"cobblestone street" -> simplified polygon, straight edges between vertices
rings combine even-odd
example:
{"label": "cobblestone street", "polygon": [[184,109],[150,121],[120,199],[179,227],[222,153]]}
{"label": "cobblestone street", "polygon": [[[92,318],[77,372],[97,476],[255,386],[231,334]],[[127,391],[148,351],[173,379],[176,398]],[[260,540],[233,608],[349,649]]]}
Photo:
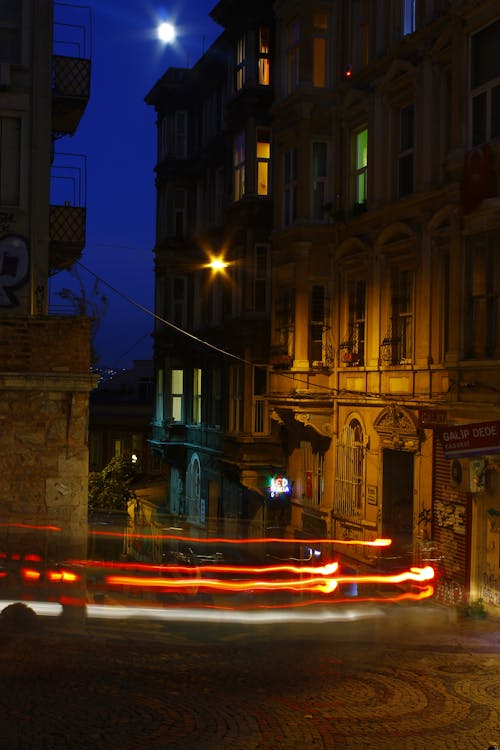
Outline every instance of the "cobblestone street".
{"label": "cobblestone street", "polygon": [[0,747],[5,750],[168,748],[180,750],[362,750],[449,750],[455,748],[486,750],[492,742],[500,743],[500,639],[497,622],[452,618],[444,609],[429,607],[390,607],[370,618],[355,620],[350,609],[344,621],[319,623],[254,625],[210,623],[119,623],[112,625],[89,621],[82,633],[59,632],[52,628],[33,635],[0,634],[0,666],[2,701],[0,720]]}

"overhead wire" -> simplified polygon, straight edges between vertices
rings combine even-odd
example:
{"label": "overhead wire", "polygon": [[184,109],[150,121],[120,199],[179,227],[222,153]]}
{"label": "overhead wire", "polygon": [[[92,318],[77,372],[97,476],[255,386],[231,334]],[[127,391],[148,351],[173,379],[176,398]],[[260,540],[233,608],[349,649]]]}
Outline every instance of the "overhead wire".
{"label": "overhead wire", "polygon": [[[123,299],[159,322],[205,347],[221,355],[253,367],[268,369],[268,365],[254,362],[215,345],[178,326],[154,312],[115,287],[81,262],[76,261],[80,267]],[[396,403],[402,400],[390,394],[380,393],[372,393],[365,391],[354,391],[346,389],[337,389],[321,383],[311,383],[310,379],[303,379],[295,375],[280,371],[279,375],[298,384],[305,384],[309,388],[313,387],[339,396],[389,400]],[[440,402],[435,399],[429,399],[428,402],[423,401],[418,403],[433,405]]]}

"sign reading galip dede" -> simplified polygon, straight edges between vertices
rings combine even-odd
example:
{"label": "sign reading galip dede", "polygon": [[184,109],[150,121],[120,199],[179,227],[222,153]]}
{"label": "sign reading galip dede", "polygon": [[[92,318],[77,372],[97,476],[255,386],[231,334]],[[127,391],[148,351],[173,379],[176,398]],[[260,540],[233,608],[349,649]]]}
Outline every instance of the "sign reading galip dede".
{"label": "sign reading galip dede", "polygon": [[500,453],[500,421],[487,421],[489,422],[474,423],[444,427],[440,430],[440,436],[443,446],[445,454],[447,458],[455,458],[491,454]]}

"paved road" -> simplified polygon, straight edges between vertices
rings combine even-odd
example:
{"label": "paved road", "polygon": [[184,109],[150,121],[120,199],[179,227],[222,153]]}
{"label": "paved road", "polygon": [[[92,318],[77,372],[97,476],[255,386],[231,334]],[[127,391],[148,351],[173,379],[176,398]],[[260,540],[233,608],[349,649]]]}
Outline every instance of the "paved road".
{"label": "paved road", "polygon": [[317,622],[274,623],[118,622],[89,621],[79,633],[51,628],[31,634],[0,632],[0,750],[170,749],[175,750],[448,750],[485,750],[494,742],[500,743],[500,639],[498,622],[457,619],[449,610],[431,605],[360,607],[354,604],[336,611],[336,620],[319,611]]}

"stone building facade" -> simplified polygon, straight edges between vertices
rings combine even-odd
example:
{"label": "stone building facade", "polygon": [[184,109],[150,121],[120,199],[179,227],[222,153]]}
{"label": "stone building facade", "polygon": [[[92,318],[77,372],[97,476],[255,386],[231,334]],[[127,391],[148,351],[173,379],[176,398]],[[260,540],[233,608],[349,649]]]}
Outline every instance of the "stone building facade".
{"label": "stone building facade", "polygon": [[[204,496],[208,472],[217,472],[223,497],[240,491],[238,516],[293,536],[360,541],[349,548],[355,564],[387,567],[432,560],[439,570],[435,593],[448,604],[483,599],[489,610],[499,612],[499,495],[497,467],[500,372],[498,285],[500,138],[498,109],[500,78],[496,48],[500,40],[499,4],[489,1],[399,0],[302,3],[277,0],[270,16],[247,19],[238,5],[227,0],[216,5],[212,15],[225,29],[195,71],[169,71],[155,89],[158,113],[175,90],[179,102],[185,95],[186,150],[157,165],[172,190],[179,184],[187,191],[188,245],[203,248],[202,235],[218,213],[228,283],[187,291],[197,272],[185,265],[186,286],[173,286],[167,265],[157,265],[157,308],[161,315],[221,349],[221,379],[211,383],[208,364],[199,367],[200,424],[194,431],[181,412],[171,410],[187,396],[169,387],[168,365],[157,384],[162,423],[156,422],[165,460],[177,463],[179,497],[184,497],[183,479],[192,444],[204,443],[207,469],[198,464],[189,515],[205,524],[198,499]],[[265,271],[271,306],[258,331],[267,353],[234,348],[244,338],[234,302],[256,281],[255,268],[231,238],[241,232],[255,238],[255,227],[268,236],[271,260]],[[243,102],[261,102],[260,123],[267,128],[271,190],[263,197],[247,175],[258,174],[264,149],[244,148],[232,112],[243,117]],[[248,429],[256,392],[241,389],[235,370],[247,371],[265,363],[265,426],[261,440]],[[192,383],[193,374],[182,331],[175,332],[176,368]],[[223,88],[217,97],[208,91],[208,59],[215,55]],[[212,114],[218,113],[207,145],[198,152],[193,145]],[[251,450],[231,451],[235,443],[261,447],[261,460],[243,465]],[[168,310],[197,309],[207,311],[203,318],[169,318]],[[393,546],[382,554],[363,543],[390,536]],[[273,206],[270,224],[264,224],[256,208],[264,198]],[[158,202],[158,223],[175,210],[175,201]],[[248,484],[263,501],[250,506],[240,501]],[[183,258],[186,245],[170,236],[171,257]],[[265,55],[259,46],[259,23],[270,30]],[[198,171],[211,164],[215,182],[205,185]],[[210,403],[225,403],[218,420],[210,422]],[[265,58],[270,75],[264,82],[256,77]],[[254,205],[254,221],[244,221],[244,208]],[[469,437],[453,439],[454,433],[471,425]],[[245,418],[234,424],[235,400]],[[173,337],[160,325],[157,339]],[[210,516],[221,509],[209,504]]]}
{"label": "stone building facade", "polygon": [[85,207],[68,201],[51,205],[51,170],[59,139],[75,131],[88,101],[90,80],[90,50],[82,50],[81,58],[57,54],[57,40],[54,36],[54,0],[8,0],[0,5],[2,44],[0,51],[0,488],[0,515],[2,533],[18,524],[40,528],[57,526],[60,530],[49,553],[54,558],[85,554],[87,537],[88,423],[88,394],[97,381],[90,373],[90,324],[87,318],[48,315],[48,277],[78,260],[85,242]]}

